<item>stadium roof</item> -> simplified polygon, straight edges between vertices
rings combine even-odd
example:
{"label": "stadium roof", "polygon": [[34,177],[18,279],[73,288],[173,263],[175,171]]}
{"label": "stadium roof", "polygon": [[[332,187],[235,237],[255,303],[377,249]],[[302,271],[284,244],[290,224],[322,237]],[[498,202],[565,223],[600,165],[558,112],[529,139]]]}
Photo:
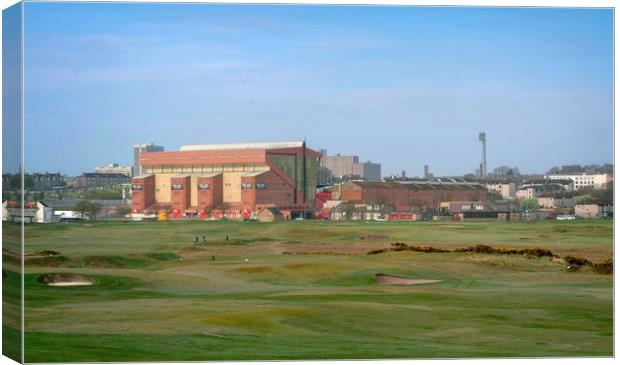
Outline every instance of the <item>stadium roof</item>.
{"label": "stadium roof", "polygon": [[524,184],[570,184],[574,182],[572,179],[559,179],[539,178],[534,178],[524,181]]}
{"label": "stadium roof", "polygon": [[204,144],[182,145],[179,150],[182,151],[197,151],[220,150],[232,150],[255,149],[266,149],[264,150],[272,149],[295,148],[302,147],[304,143],[303,141],[286,141],[284,142],[261,142],[239,143],[215,144]]}
{"label": "stadium roof", "polygon": [[457,190],[461,189],[482,190],[486,190],[483,186],[477,183],[451,182],[444,182],[428,181],[422,182],[418,181],[414,182],[413,181],[401,182],[378,182],[356,181],[350,181],[349,183],[363,188],[380,189],[404,189],[404,188],[412,190]]}

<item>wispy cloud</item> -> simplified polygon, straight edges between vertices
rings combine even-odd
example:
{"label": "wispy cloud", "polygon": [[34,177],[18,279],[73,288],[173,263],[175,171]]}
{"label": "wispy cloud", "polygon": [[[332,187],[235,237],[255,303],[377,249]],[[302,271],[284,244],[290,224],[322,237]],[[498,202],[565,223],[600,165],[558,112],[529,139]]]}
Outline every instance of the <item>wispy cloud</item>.
{"label": "wispy cloud", "polygon": [[40,68],[30,71],[25,81],[29,87],[42,87],[46,85],[61,89],[63,85],[69,87],[76,84],[83,84],[125,82],[136,82],[141,81],[150,82],[173,81],[183,82],[192,79],[201,78],[209,76],[222,77],[222,72],[253,69],[258,66],[237,61],[215,61],[211,62],[180,64],[156,65],[125,66],[121,65],[98,68],[73,69],[67,68]]}

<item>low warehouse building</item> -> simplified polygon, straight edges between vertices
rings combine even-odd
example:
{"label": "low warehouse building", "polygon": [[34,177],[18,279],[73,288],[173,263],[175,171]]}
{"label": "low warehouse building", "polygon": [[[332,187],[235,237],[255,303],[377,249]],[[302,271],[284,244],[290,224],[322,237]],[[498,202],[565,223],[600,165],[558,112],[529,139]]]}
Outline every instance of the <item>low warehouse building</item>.
{"label": "low warehouse building", "polygon": [[341,200],[360,202],[383,205],[390,205],[397,210],[401,210],[425,208],[439,208],[441,202],[458,201],[473,201],[486,202],[489,193],[482,185],[475,183],[448,182],[364,182],[352,181],[340,184],[337,188]]}

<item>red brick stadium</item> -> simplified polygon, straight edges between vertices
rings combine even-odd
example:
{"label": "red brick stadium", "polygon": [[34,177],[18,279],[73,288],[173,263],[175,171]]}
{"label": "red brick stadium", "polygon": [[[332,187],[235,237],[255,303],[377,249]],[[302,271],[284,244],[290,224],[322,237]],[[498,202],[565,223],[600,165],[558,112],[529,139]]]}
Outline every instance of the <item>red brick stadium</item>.
{"label": "red brick stadium", "polygon": [[204,215],[216,211],[235,217],[245,217],[264,208],[275,207],[279,209],[286,215],[299,215],[312,210],[318,173],[320,153],[306,147],[305,142],[273,142],[267,143],[192,145],[182,146],[179,151],[163,152],[142,152],[140,160],[144,174],[132,179],[132,207],[134,212],[159,212],[163,211],[186,216]]}

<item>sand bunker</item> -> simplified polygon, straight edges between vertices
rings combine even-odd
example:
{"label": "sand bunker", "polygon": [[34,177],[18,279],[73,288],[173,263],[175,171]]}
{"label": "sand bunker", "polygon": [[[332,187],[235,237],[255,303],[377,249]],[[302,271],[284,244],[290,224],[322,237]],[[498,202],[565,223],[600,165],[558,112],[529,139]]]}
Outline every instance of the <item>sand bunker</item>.
{"label": "sand bunker", "polygon": [[37,279],[38,282],[48,285],[53,286],[77,286],[92,285],[96,283],[95,279],[80,275],[75,274],[63,273],[51,273],[49,274],[40,275]]}
{"label": "sand bunker", "polygon": [[408,285],[427,284],[439,282],[442,280],[417,279],[403,277],[386,274],[380,273],[375,274],[375,279],[379,284],[390,285]]}

